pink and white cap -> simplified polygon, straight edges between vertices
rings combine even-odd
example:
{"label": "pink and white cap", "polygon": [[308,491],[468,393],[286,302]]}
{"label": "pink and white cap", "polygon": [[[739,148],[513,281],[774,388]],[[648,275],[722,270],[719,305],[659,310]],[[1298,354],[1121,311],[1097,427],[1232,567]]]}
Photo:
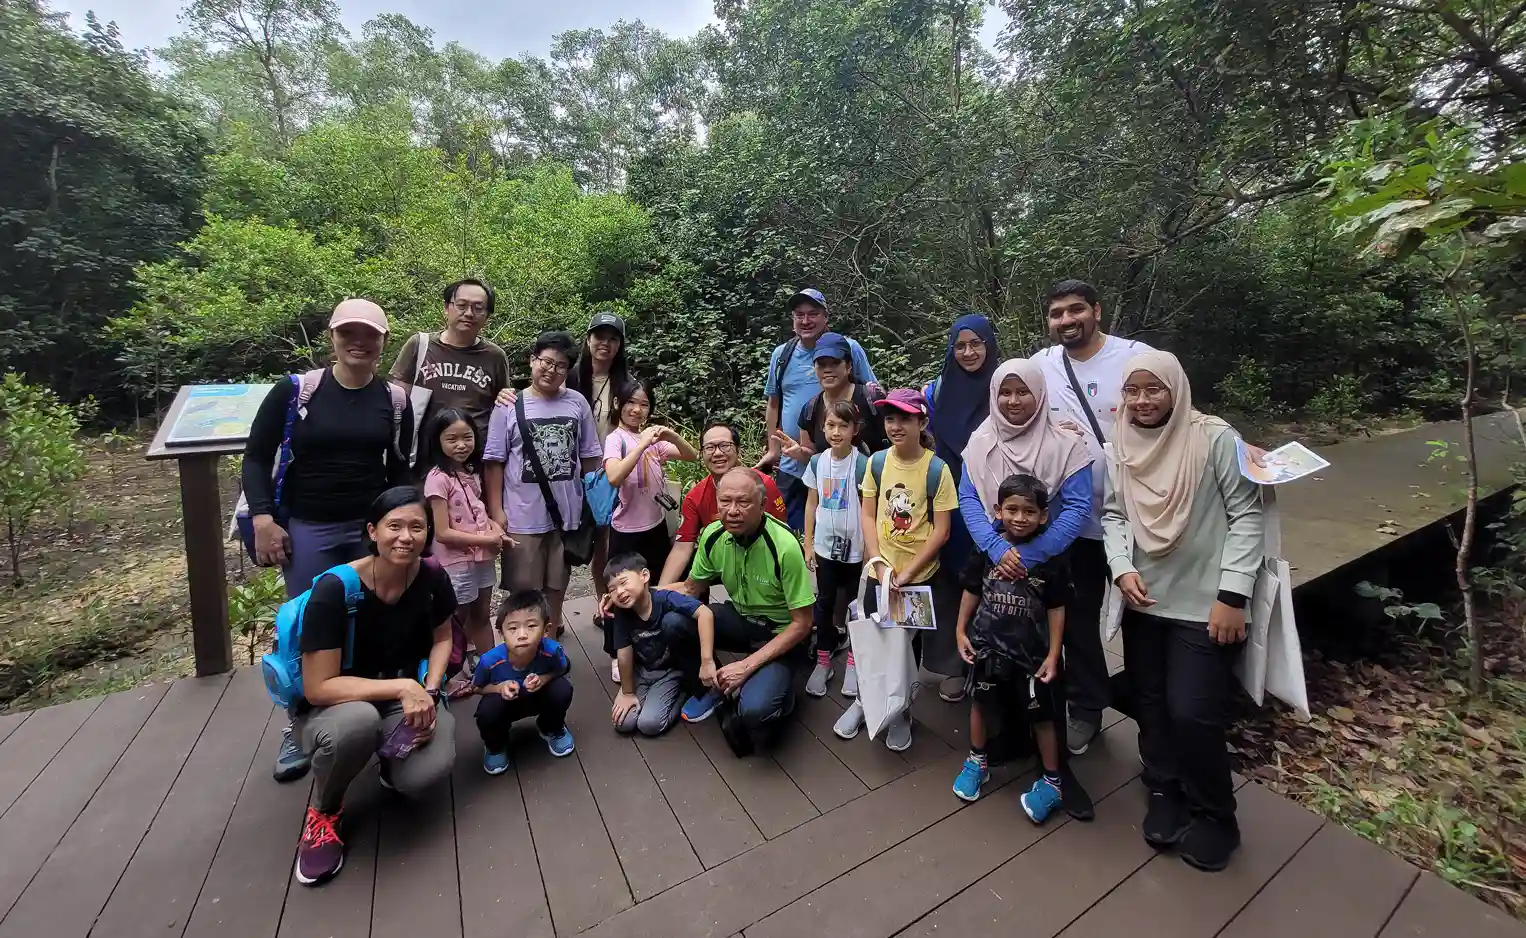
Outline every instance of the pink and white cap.
{"label": "pink and white cap", "polygon": [[336,305],[329,322],[329,329],[335,329],[345,325],[354,324],[366,325],[384,335],[390,331],[386,314],[380,306],[371,300],[359,298],[349,298]]}

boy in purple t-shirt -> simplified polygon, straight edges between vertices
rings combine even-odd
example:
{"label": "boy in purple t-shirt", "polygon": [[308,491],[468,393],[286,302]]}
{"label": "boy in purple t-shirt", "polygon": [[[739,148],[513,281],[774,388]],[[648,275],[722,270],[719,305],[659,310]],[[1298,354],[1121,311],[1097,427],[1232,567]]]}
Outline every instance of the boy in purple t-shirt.
{"label": "boy in purple t-shirt", "polygon": [[598,468],[602,451],[591,409],[585,398],[564,388],[575,345],[568,333],[557,331],[540,334],[530,355],[531,382],[514,405],[497,405],[491,415],[484,453],[485,495],[490,517],[517,540],[517,546],[504,551],[500,586],[508,591],[542,590],[550,608],[550,634],[561,634],[561,607],[570,576],[560,532],[556,530],[541,484],[525,451],[526,442],[519,428],[517,408],[522,406],[534,449],[561,517],[564,530],[575,530],[583,518],[583,474]]}

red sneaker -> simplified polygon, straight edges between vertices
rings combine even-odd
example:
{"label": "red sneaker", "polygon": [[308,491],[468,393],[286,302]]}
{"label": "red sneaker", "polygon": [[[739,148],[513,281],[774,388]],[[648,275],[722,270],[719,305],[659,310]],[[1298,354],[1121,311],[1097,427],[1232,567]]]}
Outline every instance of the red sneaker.
{"label": "red sneaker", "polygon": [[305,885],[318,885],[332,878],[342,867],[344,856],[344,845],[338,833],[341,813],[325,814],[309,805],[302,836],[298,850],[295,872],[296,880]]}

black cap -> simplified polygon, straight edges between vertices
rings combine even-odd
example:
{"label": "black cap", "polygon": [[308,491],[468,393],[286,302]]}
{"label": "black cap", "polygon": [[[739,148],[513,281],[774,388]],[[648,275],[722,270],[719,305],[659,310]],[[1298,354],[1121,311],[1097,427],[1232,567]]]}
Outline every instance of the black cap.
{"label": "black cap", "polygon": [[605,311],[596,314],[591,318],[587,332],[591,333],[600,328],[609,328],[615,330],[623,339],[626,335],[626,326],[623,318],[612,312]]}

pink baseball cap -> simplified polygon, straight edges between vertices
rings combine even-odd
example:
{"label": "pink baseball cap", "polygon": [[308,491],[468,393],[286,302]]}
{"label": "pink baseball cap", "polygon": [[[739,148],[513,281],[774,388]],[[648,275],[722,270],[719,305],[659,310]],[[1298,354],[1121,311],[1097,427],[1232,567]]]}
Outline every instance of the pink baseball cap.
{"label": "pink baseball cap", "polygon": [[876,402],[876,406],[883,407],[892,407],[912,415],[922,417],[928,416],[928,410],[925,398],[921,392],[914,389],[904,388],[890,391],[884,398]]}
{"label": "pink baseball cap", "polygon": [[359,298],[351,298],[343,301],[336,306],[329,321],[329,329],[335,329],[341,326],[351,324],[360,324],[368,326],[385,336],[389,331],[387,316],[381,307],[373,301]]}

